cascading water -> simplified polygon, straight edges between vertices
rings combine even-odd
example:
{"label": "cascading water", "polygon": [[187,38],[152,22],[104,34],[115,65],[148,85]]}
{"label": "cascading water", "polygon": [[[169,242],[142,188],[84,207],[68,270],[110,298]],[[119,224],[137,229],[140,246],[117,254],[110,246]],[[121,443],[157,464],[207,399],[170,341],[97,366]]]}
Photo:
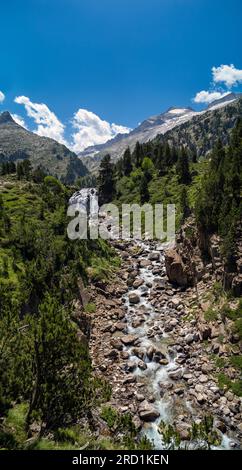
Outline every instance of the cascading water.
{"label": "cascading water", "polygon": [[[160,422],[171,423],[176,419],[177,414],[185,413],[190,416],[191,422],[197,418],[197,409],[194,409],[193,404],[189,398],[177,399],[169,391],[172,383],[171,374],[183,370],[182,361],[179,361],[181,354],[169,344],[170,340],[169,334],[165,332],[163,326],[166,319],[173,313],[170,305],[171,297],[165,299],[161,306],[156,309],[154,298],[161,295],[163,289],[159,290],[159,282],[165,278],[166,273],[164,259],[164,252],[165,244],[160,244],[148,241],[136,241],[134,245],[140,252],[138,258],[139,265],[138,274],[140,285],[136,288],[132,285],[122,298],[126,309],[127,334],[138,337],[139,349],[145,351],[142,360],[144,367],[135,366],[131,373],[135,375],[144,388],[145,394],[158,416],[154,421],[144,422],[141,433],[154,443],[154,447],[158,450],[164,448],[160,426]],[[98,216],[98,203],[97,190],[93,188],[85,188],[73,194],[69,201],[69,205],[76,204],[79,209],[87,212],[89,218]],[[135,353],[133,345],[126,345],[125,349],[129,357],[129,361],[137,364],[139,358]],[[224,433],[221,445],[216,449],[230,449],[231,440]],[[163,362],[150,357],[147,351],[153,349],[163,358]],[[146,266],[141,264],[155,251],[158,257]],[[137,304],[131,304],[129,298],[130,293],[136,293],[140,299]],[[138,319],[138,324],[134,324]]]}
{"label": "cascading water", "polygon": [[69,200],[69,205],[78,205],[79,209],[87,212],[87,214],[91,216],[95,216],[98,212],[98,199],[97,190],[94,188],[85,188],[80,190],[73,194],[71,198]]}

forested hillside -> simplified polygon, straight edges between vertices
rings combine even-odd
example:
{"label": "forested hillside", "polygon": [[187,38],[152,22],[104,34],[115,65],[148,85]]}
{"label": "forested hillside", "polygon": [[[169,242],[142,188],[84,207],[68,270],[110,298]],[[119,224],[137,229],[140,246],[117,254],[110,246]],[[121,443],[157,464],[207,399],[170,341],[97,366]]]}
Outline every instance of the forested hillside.
{"label": "forested hillside", "polygon": [[[0,412],[2,418],[0,428],[0,444],[2,448],[73,448],[89,441],[89,446],[106,446],[102,442],[94,444],[89,422],[91,413],[99,403],[106,401],[110,394],[110,385],[104,382],[93,378],[88,343],[91,321],[89,315],[93,310],[93,304],[81,304],[83,288],[93,279],[104,280],[113,270],[119,261],[113,255],[113,251],[103,240],[72,242],[67,238],[66,229],[68,221],[66,214],[68,200],[74,188],[68,188],[52,177],[31,171],[25,160],[17,165],[17,175],[15,165],[3,165],[1,170],[4,175],[0,176],[1,195],[0,200],[0,292]],[[86,422],[86,429],[77,425],[81,422]]]}
{"label": "forested hillside", "polygon": [[223,145],[227,145],[232,131],[239,117],[241,117],[242,111],[242,99],[240,98],[223,107],[213,108],[205,113],[193,117],[192,121],[190,121],[179,126],[163,135],[157,136],[157,141],[162,143],[167,142],[172,146],[178,147],[185,146],[192,152],[196,152],[199,157],[204,157],[216,144],[218,137],[219,137]]}

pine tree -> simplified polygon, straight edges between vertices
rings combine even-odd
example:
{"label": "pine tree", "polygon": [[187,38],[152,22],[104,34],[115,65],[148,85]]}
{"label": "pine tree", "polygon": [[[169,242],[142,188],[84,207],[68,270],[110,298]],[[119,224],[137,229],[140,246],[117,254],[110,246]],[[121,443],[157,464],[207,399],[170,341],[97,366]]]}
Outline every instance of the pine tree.
{"label": "pine tree", "polygon": [[115,189],[114,172],[113,164],[111,162],[111,158],[109,154],[107,154],[102,160],[100,166],[98,180],[99,201],[100,205],[110,202],[111,202],[115,193]]}
{"label": "pine tree", "polygon": [[223,165],[223,163],[225,156],[225,151],[221,140],[219,139],[212,152],[211,153],[211,164],[210,166],[212,171],[218,171],[220,165]]}
{"label": "pine tree", "polygon": [[80,414],[85,408],[85,399],[87,382],[90,377],[90,365],[87,347],[84,343],[78,340],[76,327],[71,322],[62,306],[59,305],[55,298],[48,295],[39,308],[39,319],[33,327],[35,329],[34,352],[34,359],[35,381],[30,401],[30,405],[27,420],[27,427],[31,422],[32,416],[34,412],[39,412],[42,422],[47,429],[52,429],[68,424],[77,419]]}
{"label": "pine tree", "polygon": [[123,157],[123,170],[124,176],[129,176],[132,170],[131,154],[129,146],[125,151]]}
{"label": "pine tree", "polygon": [[141,204],[143,204],[149,201],[150,195],[149,196],[148,181],[146,176],[143,172],[140,183],[140,200]]}
{"label": "pine tree", "polygon": [[143,152],[141,144],[137,141],[135,147],[135,148],[132,155],[132,159],[134,163],[134,164],[138,169],[141,166],[143,158]]}
{"label": "pine tree", "polygon": [[191,177],[189,167],[188,155],[186,150],[183,146],[182,149],[179,153],[177,165],[177,172],[180,185],[181,184],[183,184],[188,185],[191,181]]}
{"label": "pine tree", "polygon": [[190,214],[191,213],[188,201],[187,192],[186,188],[187,187],[183,186],[181,191],[180,200],[180,204],[182,216],[182,222],[186,221],[185,220]]}
{"label": "pine tree", "polygon": [[166,143],[163,151],[164,165],[165,163],[166,168],[170,168],[168,167],[172,164],[171,153],[171,149],[168,143]]}
{"label": "pine tree", "polygon": [[198,159],[198,156],[196,148],[195,147],[192,153],[192,161],[193,163],[197,163]]}

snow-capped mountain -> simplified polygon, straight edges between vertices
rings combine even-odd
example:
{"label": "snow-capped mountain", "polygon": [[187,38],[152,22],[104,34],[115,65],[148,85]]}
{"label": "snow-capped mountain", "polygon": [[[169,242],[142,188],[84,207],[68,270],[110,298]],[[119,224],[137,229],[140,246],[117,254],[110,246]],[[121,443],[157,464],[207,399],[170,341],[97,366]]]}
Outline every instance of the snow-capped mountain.
{"label": "snow-capped mountain", "polygon": [[144,143],[155,138],[158,134],[163,135],[175,128],[193,119],[194,117],[199,116],[225,106],[240,98],[240,94],[231,93],[222,99],[214,102],[202,111],[196,111],[189,107],[188,108],[172,107],[163,113],[155,116],[152,116],[145,120],[128,134],[118,135],[104,144],[89,147],[78,155],[91,171],[98,167],[100,161],[105,154],[109,153],[114,161],[120,158],[124,151],[129,146],[132,152],[137,141]]}

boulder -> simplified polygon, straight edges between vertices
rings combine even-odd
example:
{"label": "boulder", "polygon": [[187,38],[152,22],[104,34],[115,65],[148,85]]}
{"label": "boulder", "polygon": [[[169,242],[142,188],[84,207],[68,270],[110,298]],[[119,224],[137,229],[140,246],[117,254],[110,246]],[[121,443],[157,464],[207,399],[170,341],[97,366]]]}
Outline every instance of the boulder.
{"label": "boulder", "polygon": [[201,324],[201,326],[200,324],[198,328],[199,330],[200,336],[202,340],[207,340],[212,337],[211,336],[212,332],[211,327],[205,324]]}
{"label": "boulder", "polygon": [[176,426],[176,430],[178,433],[181,439],[181,440],[185,441],[190,439],[190,437],[191,425],[185,423],[179,422],[178,422]]}
{"label": "boulder", "polygon": [[145,396],[141,394],[137,393],[136,392],[136,397],[137,401],[141,402],[145,400]]}
{"label": "boulder", "polygon": [[185,339],[186,344],[192,344],[190,343],[194,342],[194,334],[189,333],[189,334],[186,335],[184,339]]}
{"label": "boulder", "polygon": [[147,402],[145,401],[140,405],[139,410],[139,415],[142,421],[149,422],[155,421],[160,415],[160,413],[151,405]]}
{"label": "boulder", "polygon": [[208,381],[208,377],[204,374],[203,374],[199,376],[199,379],[200,383],[207,383]]}
{"label": "boulder", "polygon": [[121,338],[122,343],[127,346],[130,345],[131,345],[136,341],[138,337],[134,335],[126,335]]}
{"label": "boulder", "polygon": [[178,297],[174,297],[174,299],[173,297],[169,303],[169,305],[170,303],[172,307],[176,308],[181,305],[181,301]]}
{"label": "boulder", "polygon": [[112,349],[109,353],[108,351],[108,354],[105,354],[106,357],[107,355],[110,359],[115,360],[119,357],[119,354],[117,350],[116,349]]}
{"label": "boulder", "polygon": [[127,325],[125,325],[127,324],[122,322],[118,322],[114,324],[115,331],[116,330],[121,331],[125,330]]}
{"label": "boulder", "polygon": [[158,261],[160,258],[160,253],[158,252],[151,252],[148,257],[149,260],[154,261]]}
{"label": "boulder", "polygon": [[128,375],[124,380],[123,383],[124,385],[127,384],[135,383],[136,381],[136,376],[134,375],[130,375],[132,374]]}
{"label": "boulder", "polygon": [[140,278],[138,279],[136,279],[133,283],[133,288],[135,288],[135,289],[140,287],[144,282],[144,280]]}
{"label": "boulder", "polygon": [[130,304],[136,304],[140,302],[140,298],[138,294],[134,293],[130,293],[129,296],[129,300]]}
{"label": "boulder", "polygon": [[151,261],[146,259],[141,259],[139,265],[140,263],[140,267],[143,268],[149,267],[151,265]]}
{"label": "boulder", "polygon": [[144,361],[140,360],[138,363],[138,367],[142,370],[146,370],[147,369],[147,365]]}
{"label": "boulder", "polygon": [[188,285],[188,277],[186,271],[185,266],[180,255],[179,254],[175,249],[170,249],[165,252],[165,263],[167,275],[170,281],[171,282],[183,287],[189,286]]}
{"label": "boulder", "polygon": [[123,347],[122,343],[119,338],[113,338],[110,342],[110,343],[113,348],[121,351]]}
{"label": "boulder", "polygon": [[133,372],[136,369],[137,365],[134,361],[128,361],[125,367],[125,370],[129,372]]}
{"label": "boulder", "polygon": [[169,378],[173,380],[178,380],[182,378],[182,369],[177,369],[170,371],[168,374]]}
{"label": "boulder", "polygon": [[165,355],[160,351],[158,350],[156,350],[153,355],[152,361],[153,359],[153,361],[158,363],[162,360],[166,359]]}
{"label": "boulder", "polygon": [[200,404],[204,404],[206,400],[205,396],[200,393],[198,393],[197,398],[197,402]]}

